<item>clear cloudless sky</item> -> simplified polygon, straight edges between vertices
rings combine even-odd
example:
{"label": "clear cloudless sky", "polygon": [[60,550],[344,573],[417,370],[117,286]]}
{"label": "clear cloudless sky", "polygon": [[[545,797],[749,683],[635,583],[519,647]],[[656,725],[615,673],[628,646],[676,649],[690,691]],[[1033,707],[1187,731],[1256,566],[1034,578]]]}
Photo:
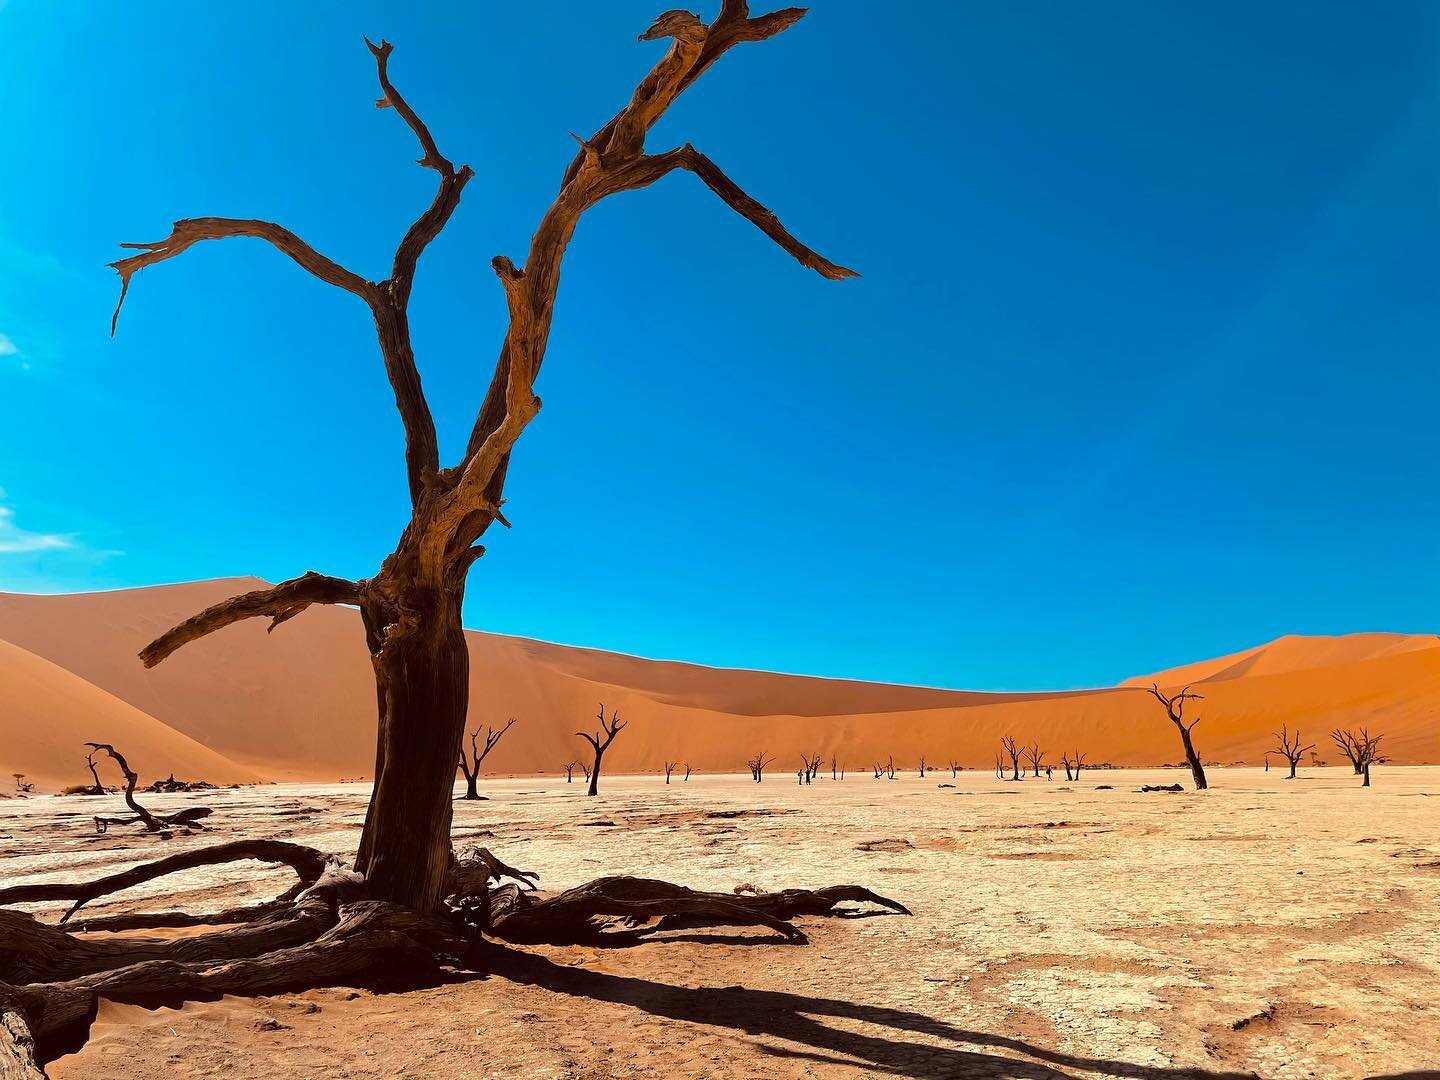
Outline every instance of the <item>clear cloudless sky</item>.
{"label": "clear cloudless sky", "polygon": [[[1082,687],[1245,647],[1288,632],[1434,631],[1440,607],[1440,6],[1432,3],[994,2],[816,0],[807,18],[775,41],[736,48],[688,92],[650,137],[652,150],[691,141],[776,212],[801,239],[865,276],[836,284],[803,270],[685,173],[609,201],[586,217],[569,252],[541,387],[546,408],[521,441],[507,490],[513,531],[492,530],[470,581],[465,621],[476,628],[703,663],[973,688]],[[308,569],[365,577],[392,547],[407,512],[399,427],[366,310],[255,240],[213,242],[147,271],[133,284],[117,338],[108,338],[119,242],[158,240],[181,216],[256,216],[280,222],[367,278],[384,277],[397,239],[434,191],[409,132],[378,95],[362,32],[397,43],[390,73],[450,157],[477,170],[451,225],[423,258],[412,307],[416,350],[448,459],[458,454],[492,369],[505,312],[488,260],[499,252],[519,259],[581,133],[611,117],[665,46],[635,40],[665,2],[104,3],[0,0],[0,589],[65,592],[254,573],[275,581]]]}

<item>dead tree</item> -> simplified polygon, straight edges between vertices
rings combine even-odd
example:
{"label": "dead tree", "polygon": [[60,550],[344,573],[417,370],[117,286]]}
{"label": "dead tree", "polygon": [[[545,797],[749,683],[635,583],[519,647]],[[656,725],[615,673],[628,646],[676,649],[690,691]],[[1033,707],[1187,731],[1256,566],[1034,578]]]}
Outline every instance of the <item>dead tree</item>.
{"label": "dead tree", "polygon": [[1332,734],[1332,739],[1351,760],[1357,774],[1363,776],[1362,787],[1371,787],[1370,769],[1372,764],[1383,763],[1384,759],[1378,755],[1378,747],[1384,735],[1369,736],[1368,729],[1363,727],[1358,731],[1336,729]]}
{"label": "dead tree", "polygon": [[877,761],[873,766],[874,778],[878,780],[884,777],[885,773],[885,766]]}
{"label": "dead tree", "polygon": [[997,754],[994,768],[997,779],[1005,779],[1003,760],[1001,756]]}
{"label": "dead tree", "polygon": [[893,756],[887,757],[886,771],[888,778],[892,781],[896,779],[896,767],[894,763]]}
{"label": "dead tree", "polygon": [[757,784],[762,782],[764,769],[773,762],[774,758],[762,751],[747,762],[754,780]]}
{"label": "dead tree", "polygon": [[797,8],[751,19],[744,0],[722,0],[721,14],[709,25],[685,11],[667,11],[641,38],[670,41],[669,49],[616,116],[580,145],[532,238],[523,266],[502,255],[491,261],[506,299],[509,321],[493,377],[460,461],[442,468],[436,429],[413,354],[408,308],[418,260],[454,214],[473,171],[444,157],[426,125],[389,80],[390,43],[370,44],[381,89],[380,107],[394,107],[422,148],[419,163],[437,176],[435,197],[398,243],[388,278],[374,282],[324,256],[288,229],[265,221],[212,217],[181,220],[163,241],[126,245],[136,252],[112,264],[123,284],[112,330],[136,273],[180,255],[200,242],[247,236],[266,241],[325,283],[358,297],[373,318],[384,363],[405,432],[405,459],[411,511],[396,548],[373,576],[358,582],[312,573],[219,603],[162,635],[140,653],[146,666],[154,666],[189,642],[247,618],[268,617],[276,627],[314,604],[351,604],[360,608],[382,708],[375,785],[358,849],[356,869],[365,876],[373,896],[427,911],[437,910],[450,860],[450,788],[469,702],[468,657],[460,618],[467,572],[485,551],[478,542],[495,521],[507,523],[501,508],[512,450],[541,407],[534,389],[548,343],[564,253],[584,213],[612,195],[644,188],[677,170],[692,172],[724,202],[756,226],[805,267],[835,281],[856,275],[806,247],[704,155],[689,145],[647,154],[646,135],[683,91],[735,44],[772,38],[801,17]]}
{"label": "dead tree", "polygon": [[677,762],[666,762],[664,765],[665,781],[666,785],[670,785],[672,772],[678,767],[679,763]]}
{"label": "dead tree", "polygon": [[1069,781],[1073,780],[1072,773],[1071,763],[1068,751],[1062,753],[1062,766],[1064,769],[1066,780]]}
{"label": "dead tree", "polygon": [[106,794],[106,790],[98,775],[96,755],[99,751],[91,748],[86,755],[86,765],[92,777],[93,782],[86,794],[100,796]]}
{"label": "dead tree", "polygon": [[822,759],[821,754],[817,753],[812,756],[807,756],[802,754],[802,761],[805,771],[805,781],[807,784],[812,782],[817,775],[822,763]]}
{"label": "dead tree", "polygon": [[1288,761],[1290,769],[1287,779],[1295,779],[1297,767],[1304,753],[1313,749],[1315,744],[1308,744],[1302,747],[1300,731],[1297,729],[1293,736],[1289,735],[1287,726],[1282,724],[1282,732],[1273,734],[1277,741],[1277,748],[1271,751],[1280,755]]}
{"label": "dead tree", "polygon": [[1033,742],[1021,752],[1023,757],[1030,763],[1033,768],[1033,775],[1038,778],[1040,776],[1043,763],[1044,752],[1039,747],[1038,743]]}
{"label": "dead tree", "polygon": [[[1001,738],[1002,747],[1005,753],[1010,758],[1012,773],[1011,780],[1018,781],[1022,779],[1019,762],[1022,753],[1016,740],[1008,735]],[[1002,769],[1000,774],[1002,779],[1004,778]]]}
{"label": "dead tree", "polygon": [[204,829],[198,822],[214,812],[209,807],[193,807],[168,815],[155,815],[140,805],[134,795],[139,778],[122,754],[106,743],[87,743],[93,753],[106,753],[114,760],[124,776],[126,783],[123,794],[125,802],[135,816],[127,818],[94,816],[96,832],[105,833],[110,825],[121,825],[142,823],[148,831],[167,836],[174,828]]}
{"label": "dead tree", "polygon": [[1193,743],[1192,733],[1201,718],[1197,717],[1187,723],[1184,717],[1185,702],[1195,700],[1203,700],[1203,696],[1192,692],[1188,685],[1177,693],[1167,695],[1155,683],[1148,691],[1165,708],[1168,716],[1180,734],[1187,762],[1191,770],[1196,790],[1205,790],[1208,786],[1204,770]]}
{"label": "dead tree", "polygon": [[1074,770],[1074,779],[1078,781],[1080,779],[1082,766],[1085,760],[1085,755],[1083,752],[1075,751],[1073,762]]}
{"label": "dead tree", "polygon": [[686,781],[690,778],[692,771],[691,765],[687,762],[684,766],[684,773],[683,780]]}
{"label": "dead tree", "polygon": [[[0,990],[0,1043],[14,1059],[34,1064],[33,1046],[81,1031],[101,995],[118,1002],[151,995],[189,997],[236,992],[265,993],[374,972],[434,972],[441,956],[453,965],[483,968],[490,954],[475,945],[477,933],[501,935],[520,918],[511,886],[489,887],[489,864],[455,858],[451,843],[453,781],[469,703],[469,660],[460,615],[468,571],[484,551],[480,541],[495,521],[507,524],[502,509],[512,450],[541,407],[535,391],[552,325],[563,257],[583,214],[612,195],[639,190],[678,170],[690,173],[805,267],[833,280],[854,275],[796,240],[777,218],[691,145],[647,153],[646,137],[680,95],[733,47],[779,35],[804,15],[797,7],[752,17],[746,0],[724,0],[710,24],[683,10],[665,11],[640,38],[668,43],[664,54],[610,121],[581,141],[533,235],[522,266],[501,255],[493,261],[509,317],[491,381],[459,461],[442,468],[436,426],[423,392],[410,338],[409,303],[418,261],[454,214],[473,170],[454,165],[389,78],[390,43],[371,44],[383,106],[401,118],[421,148],[420,164],[436,174],[435,196],[401,237],[384,280],[373,281],[324,256],[290,230],[263,220],[205,217],[178,221],[163,240],[135,245],[113,265],[121,280],[121,306],[136,275],[205,241],[244,236],[265,241],[316,278],[359,299],[372,321],[404,431],[409,512],[394,550],[368,579],[352,581],[312,572],[220,602],[161,635],[140,652],[150,668],[191,642],[248,618],[268,618],[273,630],[316,603],[357,606],[376,683],[379,716],[374,784],[352,870],[337,869],[291,895],[262,921],[179,941],[107,941],[105,950],[41,924],[21,913],[1,911],[0,948],[9,958]],[[836,893],[795,891],[776,907],[745,896],[718,900],[662,883],[627,881],[622,912],[773,925],[798,912],[832,910]],[[605,879],[570,896],[564,905],[527,904],[522,922],[567,933],[617,909]],[[236,858],[217,847],[188,854],[220,863]],[[684,227],[671,222],[667,233],[678,247],[693,241]],[[0,903],[16,901],[15,890],[0,890]]]}
{"label": "dead tree", "polygon": [[1331,732],[1331,738],[1350,762],[1354,775],[1361,775],[1363,770],[1359,747],[1356,743],[1356,737],[1353,732],[1337,728]]}
{"label": "dead tree", "polygon": [[923,779],[926,775],[927,763],[926,755],[922,754],[919,758],[918,767],[918,772],[919,778]]}
{"label": "dead tree", "polygon": [[573,771],[576,765],[576,761],[570,761],[561,766],[565,774],[567,783],[573,782]]}
{"label": "dead tree", "polygon": [[511,717],[502,728],[497,731],[489,726],[485,730],[483,746],[479,745],[480,728],[470,733],[470,751],[468,760],[463,748],[458,760],[458,766],[466,779],[466,792],[463,798],[467,800],[476,800],[484,798],[478,794],[477,785],[481,765],[508,730],[515,724],[515,718]]}
{"label": "dead tree", "polygon": [[582,770],[583,778],[588,782],[591,776],[591,769],[589,765],[582,762],[580,766]]}
{"label": "dead tree", "polygon": [[961,768],[961,764],[952,758],[947,765],[952,774],[952,779],[958,778],[958,773]]}
{"label": "dead tree", "polygon": [[598,786],[603,755],[609,747],[620,730],[627,726],[625,722],[619,720],[617,711],[612,708],[610,718],[606,719],[604,706],[602,701],[598,715],[600,728],[592,735],[585,732],[575,733],[590,743],[593,749],[593,762],[587,774],[589,784],[587,796],[598,796]]}

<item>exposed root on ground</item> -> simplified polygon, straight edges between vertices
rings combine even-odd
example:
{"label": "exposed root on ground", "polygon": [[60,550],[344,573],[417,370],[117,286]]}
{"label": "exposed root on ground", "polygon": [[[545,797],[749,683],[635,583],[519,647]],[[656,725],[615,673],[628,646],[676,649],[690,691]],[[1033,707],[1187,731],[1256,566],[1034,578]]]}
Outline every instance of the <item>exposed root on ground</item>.
{"label": "exposed root on ground", "polygon": [[[538,875],[509,866],[483,847],[453,861],[445,908],[433,915],[367,897],[365,879],[316,849],[281,841],[238,841],[189,851],[89,882],[27,885],[0,890],[0,904],[73,901],[57,926],[21,911],[0,909],[0,1080],[38,1080],[42,1063],[87,1030],[101,998],[124,1002],[178,1001],[229,993],[256,994],[301,989],[355,980],[432,978],[443,969],[484,971],[494,938],[507,942],[567,944],[609,939],[624,945],[668,929],[759,925],[795,944],[806,943],[806,936],[788,920],[799,915],[854,915],[839,904],[866,903],[907,915],[905,906],[855,885],[743,895],[694,891],[668,882],[630,877],[605,877],[549,897],[534,892]],[[289,865],[300,880],[276,900],[200,915],[177,911],[72,918],[85,903],[186,869],[247,860]],[[89,936],[92,932],[215,924],[215,932],[181,939]]]}

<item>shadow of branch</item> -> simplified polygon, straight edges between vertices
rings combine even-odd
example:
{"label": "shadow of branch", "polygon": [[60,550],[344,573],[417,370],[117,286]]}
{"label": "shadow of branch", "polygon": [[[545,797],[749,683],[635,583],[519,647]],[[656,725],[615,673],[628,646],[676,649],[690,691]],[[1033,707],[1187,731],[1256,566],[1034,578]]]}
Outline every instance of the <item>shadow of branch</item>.
{"label": "shadow of branch", "polygon": [[[1070,1076],[1068,1069],[1133,1080],[1253,1080],[1254,1074],[1189,1068],[1158,1068],[1049,1050],[1014,1038],[969,1030],[915,1012],[736,986],[692,988],[559,965],[537,955],[507,949],[506,956],[492,958],[490,971],[497,977],[567,995],[627,1005],[664,1018],[736,1030],[800,1044],[804,1050],[763,1044],[759,1048],[768,1054],[825,1064],[843,1064],[910,1077],[935,1078],[977,1075],[1014,1080],[1053,1080]],[[827,1026],[819,1016],[863,1022],[888,1031],[887,1035],[863,1034]],[[903,1034],[924,1035],[940,1043],[905,1039]],[[1023,1058],[991,1051],[1007,1051]]]}

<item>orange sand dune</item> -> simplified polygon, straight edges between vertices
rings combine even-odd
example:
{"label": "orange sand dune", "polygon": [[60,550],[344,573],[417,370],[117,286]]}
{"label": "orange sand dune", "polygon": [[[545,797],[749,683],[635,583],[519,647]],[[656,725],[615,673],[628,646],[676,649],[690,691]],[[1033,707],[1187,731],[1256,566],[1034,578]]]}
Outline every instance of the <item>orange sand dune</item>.
{"label": "orange sand dune", "polygon": [[[955,758],[968,768],[990,768],[1001,733],[1039,741],[1055,761],[1062,749],[1084,749],[1092,762],[1139,765],[1175,762],[1181,754],[1173,729],[1137,679],[1117,688],[1064,693],[986,694],[709,668],[471,632],[472,725],[520,720],[485,765],[493,772],[551,772],[582,753],[576,730],[591,728],[601,699],[630,722],[606,760],[614,772],[657,770],[666,759],[688,762],[701,771],[743,771],[745,759],[763,748],[777,756],[776,769],[795,770],[802,750],[836,756],[853,771],[891,755],[909,769],[923,752],[936,764]],[[152,672],[143,670],[134,655],[149,639],[213,602],[263,584],[256,579],[231,579],[67,597],[0,594],[0,636],[48,659],[230,759],[270,778],[309,779],[368,776],[372,772],[375,712],[371,675],[355,610],[316,607],[268,634],[261,620],[238,625],[184,648]],[[1387,733],[1386,749],[1397,762],[1440,761],[1434,720],[1440,713],[1440,640],[1368,633],[1342,638],[1289,638],[1214,661],[1160,674],[1162,684],[1207,680],[1197,741],[1206,760],[1258,762],[1282,722],[1318,742],[1335,725],[1364,723]],[[1321,744],[1321,759],[1337,756]]]}
{"label": "orange sand dune", "polygon": [[[9,788],[11,774],[21,772],[43,792],[91,780],[85,765],[84,741],[111,742],[125,755],[145,783],[174,770],[178,775],[208,779],[215,783],[248,783],[259,779],[255,773],[241,767],[65,669],[5,641],[0,641],[0,774]],[[108,784],[124,783],[118,768],[106,758],[99,767],[102,780]]]}
{"label": "orange sand dune", "polygon": [[1163,688],[1201,682],[1305,671],[1440,647],[1440,637],[1433,635],[1410,635],[1386,633],[1358,633],[1341,636],[1310,636],[1288,635],[1263,645],[1215,659],[1185,665],[1154,674],[1127,679],[1119,685],[1147,687],[1157,681]]}

